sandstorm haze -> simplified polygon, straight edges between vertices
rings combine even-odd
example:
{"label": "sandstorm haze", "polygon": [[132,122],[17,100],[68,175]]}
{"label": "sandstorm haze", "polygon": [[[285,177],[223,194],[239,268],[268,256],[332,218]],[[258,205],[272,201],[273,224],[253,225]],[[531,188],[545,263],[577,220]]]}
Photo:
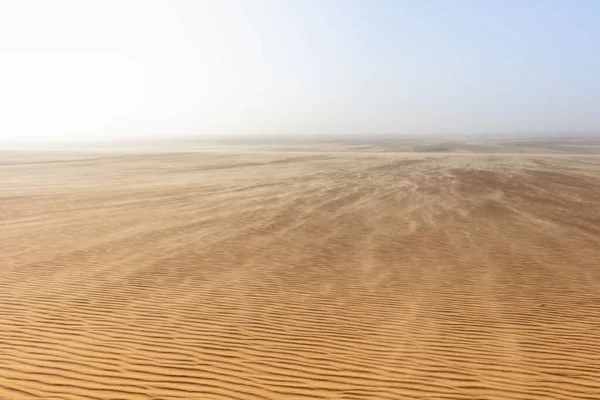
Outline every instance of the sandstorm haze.
{"label": "sandstorm haze", "polygon": [[594,134],[600,127],[600,83],[599,32],[596,21],[600,6],[592,1],[496,1],[492,2],[444,1],[166,1],[56,1],[4,1],[0,6],[0,140],[34,142],[208,135],[393,134],[413,135],[440,134]]}
{"label": "sandstorm haze", "polygon": [[0,1],[0,400],[406,400],[600,400],[600,62],[600,3],[589,1],[227,1],[16,1]]}

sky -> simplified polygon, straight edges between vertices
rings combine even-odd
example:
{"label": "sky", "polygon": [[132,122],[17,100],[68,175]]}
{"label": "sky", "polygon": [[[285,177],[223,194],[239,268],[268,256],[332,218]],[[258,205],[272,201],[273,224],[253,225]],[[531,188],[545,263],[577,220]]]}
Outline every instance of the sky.
{"label": "sky", "polygon": [[571,134],[600,132],[600,2],[593,0],[464,1],[454,0],[109,0],[0,0],[0,141],[35,141],[115,139],[151,136],[222,135],[383,134],[422,135],[561,133]]}

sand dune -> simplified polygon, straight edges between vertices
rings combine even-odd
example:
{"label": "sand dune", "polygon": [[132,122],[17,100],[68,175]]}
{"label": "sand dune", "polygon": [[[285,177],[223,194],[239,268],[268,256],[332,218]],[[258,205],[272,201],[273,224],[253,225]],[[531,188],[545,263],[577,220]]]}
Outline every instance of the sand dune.
{"label": "sand dune", "polygon": [[3,156],[0,166],[0,399],[346,399],[600,399],[600,156],[499,155],[216,153],[113,154],[12,152]]}

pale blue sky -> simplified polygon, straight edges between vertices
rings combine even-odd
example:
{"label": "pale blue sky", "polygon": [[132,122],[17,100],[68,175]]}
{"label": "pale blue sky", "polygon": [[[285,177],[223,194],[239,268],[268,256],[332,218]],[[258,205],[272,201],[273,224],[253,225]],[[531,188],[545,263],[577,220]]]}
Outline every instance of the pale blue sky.
{"label": "pale blue sky", "polygon": [[41,140],[165,135],[224,134],[315,134],[342,133],[455,134],[543,132],[600,133],[600,1],[502,1],[252,0],[169,1],[137,0],[4,0],[0,7],[0,139]]}

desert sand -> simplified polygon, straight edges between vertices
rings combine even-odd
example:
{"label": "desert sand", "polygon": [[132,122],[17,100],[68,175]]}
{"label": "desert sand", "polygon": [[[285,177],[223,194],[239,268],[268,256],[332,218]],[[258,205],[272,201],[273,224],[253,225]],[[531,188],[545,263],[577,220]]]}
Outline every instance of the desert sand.
{"label": "desert sand", "polygon": [[363,147],[328,146],[327,151],[296,149],[301,151],[227,151],[176,150],[160,151],[37,151],[15,150],[0,152],[0,399],[141,399],[515,399],[600,399],[600,157],[588,151],[544,150],[535,142],[527,147],[494,145],[494,154],[476,154],[473,149],[429,143],[399,152]]}

